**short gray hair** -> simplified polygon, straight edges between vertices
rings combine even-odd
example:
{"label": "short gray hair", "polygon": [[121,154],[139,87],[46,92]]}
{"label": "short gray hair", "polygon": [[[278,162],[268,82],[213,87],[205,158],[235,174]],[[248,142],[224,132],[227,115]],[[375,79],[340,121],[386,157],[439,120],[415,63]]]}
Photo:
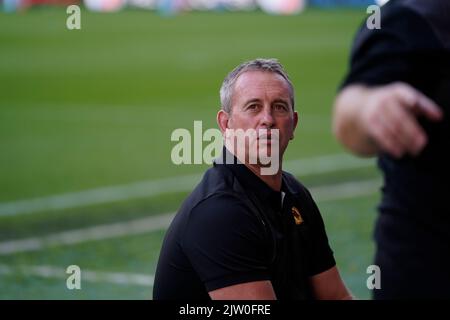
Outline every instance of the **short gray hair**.
{"label": "short gray hair", "polygon": [[264,59],[260,58],[253,60],[242,63],[229,73],[224,80],[220,89],[221,109],[230,114],[232,106],[232,100],[234,89],[234,85],[237,80],[239,76],[246,72],[251,71],[261,71],[270,72],[278,74],[283,77],[286,81],[289,87],[291,104],[293,109],[295,104],[294,89],[291,81],[288,75],[285,71],[283,67],[277,59]]}

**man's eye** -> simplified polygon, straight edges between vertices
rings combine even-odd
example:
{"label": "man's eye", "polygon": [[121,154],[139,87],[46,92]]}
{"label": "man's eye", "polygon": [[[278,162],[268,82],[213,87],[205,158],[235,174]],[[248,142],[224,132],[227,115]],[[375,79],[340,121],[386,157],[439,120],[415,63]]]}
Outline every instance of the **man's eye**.
{"label": "man's eye", "polygon": [[280,111],[287,111],[287,107],[285,105],[281,104],[277,104],[276,106],[275,104],[275,110]]}
{"label": "man's eye", "polygon": [[258,107],[258,105],[254,104],[250,105],[247,107],[247,110],[256,110]]}

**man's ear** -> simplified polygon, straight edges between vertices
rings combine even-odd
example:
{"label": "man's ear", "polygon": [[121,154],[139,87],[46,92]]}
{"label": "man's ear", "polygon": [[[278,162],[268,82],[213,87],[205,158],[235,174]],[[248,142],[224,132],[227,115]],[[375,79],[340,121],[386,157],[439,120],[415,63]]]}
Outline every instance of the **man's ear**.
{"label": "man's ear", "polygon": [[297,111],[294,111],[293,114],[293,121],[294,119],[293,128],[292,135],[290,139],[294,139],[294,133],[296,128],[298,124],[298,115]]}
{"label": "man's ear", "polygon": [[217,114],[217,115],[216,119],[219,127],[223,135],[227,128],[229,128],[228,124],[230,116],[228,113],[223,110],[220,110]]}

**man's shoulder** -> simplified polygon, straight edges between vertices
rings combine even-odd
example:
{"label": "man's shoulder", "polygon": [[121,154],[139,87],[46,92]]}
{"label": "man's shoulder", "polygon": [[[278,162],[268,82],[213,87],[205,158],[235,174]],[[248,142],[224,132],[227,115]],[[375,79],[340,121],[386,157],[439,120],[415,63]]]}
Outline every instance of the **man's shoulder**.
{"label": "man's shoulder", "polygon": [[405,3],[405,7],[407,7],[418,14],[425,20],[427,21],[434,32],[439,39],[441,44],[448,50],[450,49],[450,1],[433,0],[429,0],[425,1],[421,0],[410,0]]}
{"label": "man's shoulder", "polygon": [[297,194],[302,193],[300,194],[308,193],[308,191],[306,187],[292,174],[288,172],[284,171],[282,172],[283,180],[283,181],[288,189],[291,193]]}
{"label": "man's shoulder", "polygon": [[424,13],[424,9],[419,6],[414,6],[405,1],[392,1],[381,7],[380,14],[380,28],[369,28],[364,20],[355,38],[352,52],[367,44],[368,41],[373,41],[377,43],[384,42],[387,48],[393,49],[397,49],[401,51],[407,51],[413,49],[434,47],[438,43],[434,36],[429,20]]}
{"label": "man's shoulder", "polygon": [[200,204],[206,205],[210,204],[219,207],[227,203],[229,204],[237,202],[244,202],[244,199],[242,191],[242,187],[232,172],[222,165],[214,165],[205,172],[201,180],[184,202],[179,212],[186,211],[191,211]]}
{"label": "man's shoulder", "polygon": [[316,205],[315,201],[308,188],[293,175],[287,172],[283,171],[283,182],[286,187],[287,191],[290,193],[301,202],[305,205],[311,210],[316,211]]}
{"label": "man's shoulder", "polygon": [[[255,230],[260,230],[264,225],[251,202],[242,187],[234,176],[217,168],[213,167],[206,172],[202,180],[194,191],[185,201],[178,213],[179,218],[186,222],[184,224],[184,243],[190,239],[190,235],[194,235],[202,230],[205,226],[214,230],[221,229],[229,230],[221,234],[230,234],[236,232],[237,229],[247,232],[252,232]],[[237,221],[239,221],[239,227],[235,226]]]}
{"label": "man's shoulder", "polygon": [[190,196],[196,197],[198,200],[202,200],[221,194],[231,194],[235,193],[237,180],[231,171],[227,169],[224,165],[214,165],[205,172],[202,179],[192,192]]}

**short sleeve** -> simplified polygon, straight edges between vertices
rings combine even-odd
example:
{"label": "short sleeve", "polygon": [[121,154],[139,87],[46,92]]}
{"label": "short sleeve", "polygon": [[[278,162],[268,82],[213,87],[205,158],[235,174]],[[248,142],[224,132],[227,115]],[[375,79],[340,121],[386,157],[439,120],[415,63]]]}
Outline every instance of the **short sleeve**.
{"label": "short sleeve", "polygon": [[355,37],[351,55],[350,68],[341,88],[351,84],[358,83],[368,85],[382,85],[398,81],[410,83],[415,81],[415,72],[420,69],[420,64],[423,64],[423,59],[419,59],[423,50],[439,46],[428,23],[418,14],[412,10],[402,6],[387,6],[382,8],[381,23],[381,29],[368,29],[364,23]]}
{"label": "short sleeve", "polygon": [[269,268],[269,243],[263,223],[237,195],[223,193],[215,195],[204,200],[191,211],[182,240],[182,248],[208,291],[209,291],[241,283],[270,279]]}
{"label": "short sleeve", "polygon": [[307,202],[311,220],[311,229],[312,227],[310,246],[310,261],[307,272],[309,276],[313,276],[325,271],[335,266],[336,264],[333,253],[328,240],[324,223],[322,217],[318,208],[311,195],[308,190],[304,187],[304,200]]}

